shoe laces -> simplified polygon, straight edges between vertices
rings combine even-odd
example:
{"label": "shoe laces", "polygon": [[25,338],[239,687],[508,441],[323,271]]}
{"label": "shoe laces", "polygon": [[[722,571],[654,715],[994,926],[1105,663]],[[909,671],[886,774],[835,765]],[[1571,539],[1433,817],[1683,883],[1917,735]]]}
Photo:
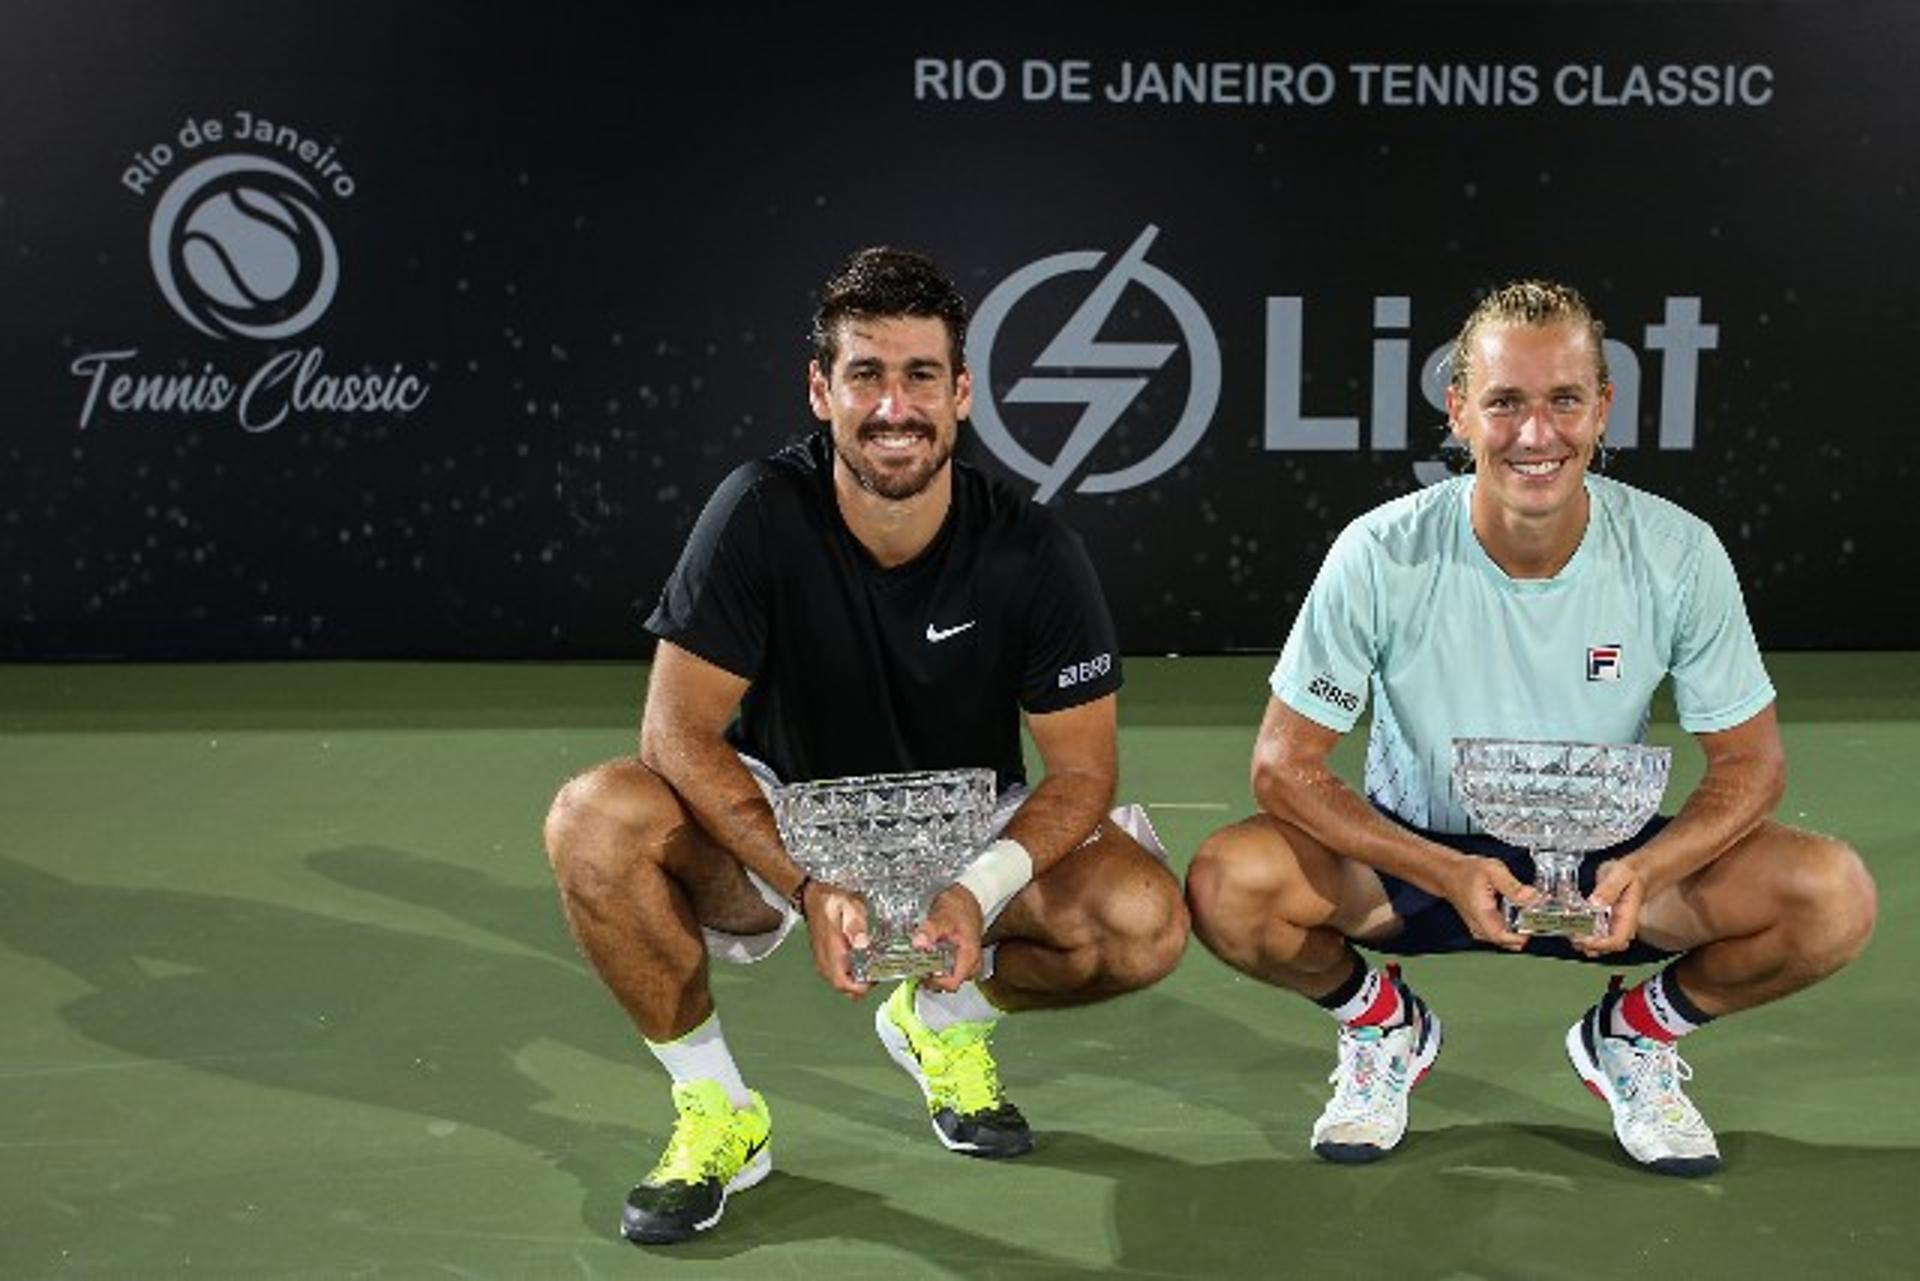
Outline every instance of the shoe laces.
{"label": "shoe laces", "polygon": [[[1385,1034],[1376,1027],[1349,1029],[1343,1027],[1339,1040],[1339,1059],[1328,1080],[1338,1087],[1326,1110],[1330,1117],[1365,1117],[1388,1105],[1394,1093],[1395,1077],[1391,1070],[1392,1054]],[[1375,1091],[1385,1080],[1386,1088]]]}
{"label": "shoe laces", "polygon": [[656,1185],[667,1182],[698,1183],[710,1177],[728,1181],[744,1161],[750,1144],[744,1128],[735,1124],[730,1098],[720,1095],[719,1110],[714,1110],[712,1099],[699,1092],[677,1090],[674,1095],[678,1118],[668,1143],[647,1181]]}
{"label": "shoe laces", "polygon": [[1682,1088],[1682,1083],[1693,1077],[1692,1067],[1679,1055],[1676,1044],[1645,1037],[1634,1037],[1628,1044],[1632,1061],[1627,1071],[1616,1075],[1619,1089],[1636,1117],[1655,1121],[1674,1130],[1706,1132],[1705,1122]]}
{"label": "shoe laces", "polygon": [[987,1044],[993,1024],[979,1021],[957,1023],[929,1038],[928,1052],[922,1056],[923,1069],[932,1092],[934,1105],[951,1107],[962,1116],[970,1116],[995,1110],[1004,1104],[996,1063]]}

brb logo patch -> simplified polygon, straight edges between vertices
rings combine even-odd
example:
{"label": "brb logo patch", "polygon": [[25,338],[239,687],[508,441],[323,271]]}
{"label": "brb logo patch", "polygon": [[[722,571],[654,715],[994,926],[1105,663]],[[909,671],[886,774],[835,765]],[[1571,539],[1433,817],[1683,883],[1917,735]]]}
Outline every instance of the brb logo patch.
{"label": "brb logo patch", "polygon": [[1621,647],[1618,643],[1589,647],[1587,651],[1586,678],[1589,682],[1604,681],[1616,681],[1620,680]]}
{"label": "brb logo patch", "polygon": [[1343,689],[1325,674],[1319,674],[1311,681],[1307,690],[1309,694],[1342,710],[1350,713],[1357,711],[1359,704],[1359,697],[1357,693]]}
{"label": "brb logo patch", "polygon": [[1083,682],[1094,680],[1109,673],[1112,668],[1112,659],[1110,651],[1098,655],[1091,659],[1067,665],[1059,670],[1058,677],[1058,688],[1068,688]]}
{"label": "brb logo patch", "polygon": [[[1003,396],[1007,406],[1076,405],[1080,411],[1049,461],[1027,448],[1010,429],[992,390],[995,345],[1010,314],[1037,288],[1057,277],[1098,271],[1108,256],[1099,250],[1072,251],[1043,258],[1015,271],[987,295],[976,312],[968,346],[968,361],[974,377],[973,425],[982,444],[1013,472],[1035,483],[1034,500],[1046,503],[1079,476],[1071,492],[1090,494],[1115,493],[1153,481],[1184,459],[1206,431],[1220,397],[1221,369],[1219,346],[1208,317],[1190,293],[1172,277],[1144,259],[1159,230],[1150,224],[1096,279],[1081,303],[1030,363],[1035,373],[1015,380]],[[1108,471],[1081,471],[1180,346],[1173,343],[1114,341],[1101,337],[1123,296],[1137,284],[1176,320],[1188,359],[1189,381],[1185,403],[1167,436],[1153,449]]]}

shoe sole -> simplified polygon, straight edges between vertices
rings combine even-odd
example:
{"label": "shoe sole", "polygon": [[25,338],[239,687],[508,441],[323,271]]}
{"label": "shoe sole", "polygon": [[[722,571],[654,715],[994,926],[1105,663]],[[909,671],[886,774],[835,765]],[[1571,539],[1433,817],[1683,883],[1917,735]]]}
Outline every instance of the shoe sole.
{"label": "shoe sole", "polygon": [[[884,1003],[876,1009],[874,1030],[893,1061],[913,1078],[930,1109],[933,1102],[926,1079],[905,1035],[887,1015],[887,1007]],[[997,1149],[973,1143],[953,1140],[941,1128],[930,1112],[929,1123],[934,1135],[947,1150],[982,1159],[1001,1159],[1024,1155],[1032,1149],[1031,1141],[1016,1150]]]}
{"label": "shoe sole", "polygon": [[1566,1052],[1570,1063],[1588,1091],[1608,1107],[1615,1134],[1623,1152],[1639,1166],[1657,1173],[1684,1178],[1702,1177],[1717,1172],[1723,1164],[1718,1157],[1670,1157],[1641,1162],[1627,1147],[1622,1130],[1621,1112],[1606,1076],[1588,1051],[1584,1034],[1590,1015],[1584,1015],[1570,1027],[1565,1039]]}
{"label": "shoe sole", "polygon": [[[1336,1164],[1365,1164],[1377,1161],[1395,1151],[1406,1133],[1403,1129],[1401,1136],[1391,1145],[1322,1143],[1313,1145],[1311,1150],[1323,1159]],[[1437,1060],[1443,1040],[1443,1024],[1429,1009],[1425,1015],[1431,1032],[1425,1053],[1416,1055],[1413,1065],[1414,1069],[1408,1088],[1409,1093],[1422,1082]]]}
{"label": "shoe sole", "polygon": [[719,1203],[710,1217],[685,1228],[672,1225],[651,1226],[643,1222],[635,1222],[622,1217],[621,1234],[626,1240],[637,1245],[669,1245],[687,1241],[717,1225],[723,1217],[727,1201],[732,1194],[750,1189],[766,1179],[772,1171],[771,1148],[764,1148],[746,1164],[722,1190]]}

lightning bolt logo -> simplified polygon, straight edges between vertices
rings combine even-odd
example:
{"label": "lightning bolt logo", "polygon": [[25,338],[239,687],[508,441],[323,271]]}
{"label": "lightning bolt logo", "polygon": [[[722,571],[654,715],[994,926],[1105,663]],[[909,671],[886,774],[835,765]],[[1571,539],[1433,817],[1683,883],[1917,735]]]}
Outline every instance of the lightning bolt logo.
{"label": "lightning bolt logo", "polygon": [[1036,483],[1035,500],[1045,502],[1061,492],[1179,346],[1173,343],[1127,343],[1102,341],[1099,334],[1126,289],[1136,282],[1150,291],[1176,316],[1188,349],[1192,374],[1187,405],[1169,438],[1147,457],[1118,471],[1084,476],[1075,492],[1117,492],[1155,479],[1187,455],[1207,428],[1218,399],[1220,376],[1218,344],[1203,310],[1177,281],[1144,259],[1159,230],[1150,224],[1116,260],[1035,360],[1032,368],[1129,371],[1129,376],[1028,376],[1017,380],[1004,396],[1008,404],[1079,404],[1085,408],[1051,461],[1041,461],[1012,438],[990,397],[992,342],[1011,308],[1038,284],[1063,273],[1096,270],[1105,256],[1094,250],[1065,253],[1035,262],[1008,277],[983,302],[975,318],[968,354],[977,389],[973,420],[982,442],[1014,471]]}

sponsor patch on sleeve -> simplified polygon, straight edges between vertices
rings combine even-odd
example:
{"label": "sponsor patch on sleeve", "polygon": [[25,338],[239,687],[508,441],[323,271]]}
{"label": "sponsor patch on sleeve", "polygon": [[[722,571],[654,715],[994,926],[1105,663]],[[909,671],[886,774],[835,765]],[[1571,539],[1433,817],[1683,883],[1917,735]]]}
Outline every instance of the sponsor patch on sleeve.
{"label": "sponsor patch on sleeve", "polygon": [[1345,690],[1324,673],[1314,677],[1307,687],[1307,693],[1345,712],[1352,713],[1359,708],[1359,695],[1355,692]]}
{"label": "sponsor patch on sleeve", "polygon": [[1069,664],[1058,671],[1058,687],[1063,689],[1097,679],[1112,670],[1112,656],[1109,652],[1099,654],[1087,660]]}

